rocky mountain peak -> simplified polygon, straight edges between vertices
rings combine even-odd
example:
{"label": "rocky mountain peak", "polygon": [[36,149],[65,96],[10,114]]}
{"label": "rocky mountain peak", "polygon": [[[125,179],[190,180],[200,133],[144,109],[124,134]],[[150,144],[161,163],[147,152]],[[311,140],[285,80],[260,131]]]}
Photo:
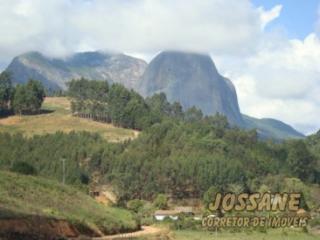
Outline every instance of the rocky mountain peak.
{"label": "rocky mountain peak", "polygon": [[209,55],[203,54],[183,52],[173,51],[165,51],[156,56],[149,64],[144,74],[140,83],[140,92],[145,96],[150,96],[155,93],[162,92],[166,93],[168,100],[172,102],[176,101],[180,102],[185,109],[195,106],[199,108],[207,115],[211,115],[218,113],[225,115],[232,124],[242,125],[243,121],[240,112],[235,89],[231,81],[220,75],[217,70],[214,63]]}

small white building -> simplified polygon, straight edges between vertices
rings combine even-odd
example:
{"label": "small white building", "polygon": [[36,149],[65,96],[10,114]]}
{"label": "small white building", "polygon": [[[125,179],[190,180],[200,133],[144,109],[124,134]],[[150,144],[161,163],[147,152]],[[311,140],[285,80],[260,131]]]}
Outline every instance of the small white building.
{"label": "small white building", "polygon": [[195,216],[193,207],[187,206],[177,206],[173,209],[175,210],[159,210],[154,213],[154,216],[157,221],[162,221],[166,218],[168,218],[175,221],[179,219],[179,214],[183,214],[191,216]]}
{"label": "small white building", "polygon": [[178,220],[179,217],[178,216],[180,212],[175,210],[157,210],[156,212],[155,210],[154,216],[157,221],[162,221],[166,219],[167,218],[168,218],[175,221]]}

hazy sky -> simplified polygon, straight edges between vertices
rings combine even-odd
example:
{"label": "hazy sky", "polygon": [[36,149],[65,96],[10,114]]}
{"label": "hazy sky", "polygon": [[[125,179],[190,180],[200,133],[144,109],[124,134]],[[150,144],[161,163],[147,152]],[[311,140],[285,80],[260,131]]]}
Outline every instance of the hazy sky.
{"label": "hazy sky", "polygon": [[285,0],[163,0],[0,0],[0,30],[0,68],[4,68],[14,56],[30,50],[37,50],[51,56],[65,56],[75,51],[108,50],[123,52],[144,58],[148,60],[161,50],[175,49],[210,53],[220,72],[232,80],[237,89],[241,112],[257,117],[272,117],[287,122],[305,133],[316,132],[320,126],[320,0],[297,1]]}

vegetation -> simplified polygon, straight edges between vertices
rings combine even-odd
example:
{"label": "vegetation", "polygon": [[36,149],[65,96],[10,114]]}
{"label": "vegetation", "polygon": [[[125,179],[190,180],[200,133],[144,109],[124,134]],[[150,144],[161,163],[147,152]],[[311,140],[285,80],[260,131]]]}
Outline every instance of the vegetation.
{"label": "vegetation", "polygon": [[45,92],[43,87],[41,83],[37,81],[33,80],[29,80],[27,84],[23,85],[17,85],[15,89],[12,102],[12,106],[14,110],[14,112],[20,115],[23,114],[31,114],[40,113],[41,106],[43,102],[45,96]]}
{"label": "vegetation", "polygon": [[36,175],[37,172],[36,172],[35,168],[31,165],[29,163],[20,161],[17,161],[12,164],[12,166],[11,171],[14,172],[26,175]]}
{"label": "vegetation", "polygon": [[159,209],[167,209],[168,207],[168,197],[164,194],[158,194],[158,195],[155,199],[153,203],[156,208]]}
{"label": "vegetation", "polygon": [[122,141],[131,138],[133,138],[139,133],[132,130],[115,127],[112,125],[93,121],[77,117],[71,115],[70,106],[70,101],[64,97],[46,97],[42,107],[42,113],[37,115],[8,116],[8,117],[0,119],[0,132],[6,132],[12,134],[20,133],[24,136],[31,137],[35,135],[42,135],[55,133],[58,131],[68,133],[72,131],[78,132],[85,131],[93,133],[98,133],[106,140],[114,142]]}
{"label": "vegetation", "polygon": [[58,132],[54,134],[39,136],[37,135],[31,138],[25,138],[19,134],[15,135],[6,134],[0,134],[0,146],[1,150],[0,155],[0,169],[13,170],[20,172],[24,172],[21,169],[21,163],[27,164],[33,167],[38,174],[39,175],[62,181],[62,160],[65,159],[66,179],[66,183],[78,185],[87,183],[85,180],[89,175],[90,166],[86,166],[86,161],[91,160],[90,157],[94,158],[90,161],[93,166],[100,162],[96,162],[95,156],[105,144],[110,151],[110,153],[119,151],[121,146],[106,143],[100,136],[96,134],[91,134],[84,132],[78,133],[72,132],[69,134],[65,134],[61,132]]}
{"label": "vegetation", "polygon": [[[61,179],[61,159],[66,159],[67,167],[67,182],[71,184],[80,184],[84,183],[81,179],[90,178],[91,174],[98,171],[103,177],[102,181],[115,186],[122,200],[139,199],[154,199],[159,194],[167,194],[176,198],[197,197],[202,197],[210,187],[219,187],[219,191],[256,191],[263,187],[273,189],[287,178],[296,178],[309,183],[319,183],[319,169],[314,167],[315,163],[319,160],[319,155],[312,151],[309,144],[302,140],[294,140],[278,144],[270,142],[259,141],[255,131],[247,131],[230,127],[225,117],[220,115],[212,116],[203,116],[200,110],[192,108],[183,112],[181,107],[178,103],[170,104],[164,94],[157,94],[152,97],[144,99],[135,92],[126,90],[123,86],[116,84],[110,86],[105,82],[83,80],[70,82],[70,89],[69,93],[72,98],[72,107],[75,114],[84,114],[95,120],[109,119],[113,123],[121,126],[144,129],[137,139],[118,144],[108,143],[97,134],[77,133],[64,134],[60,132],[52,135],[36,136],[29,139],[16,135],[10,136],[4,133],[0,138],[0,167],[8,169],[17,161],[22,161],[31,164],[39,175],[48,176],[57,179]],[[134,109],[144,109],[145,114],[125,110],[134,102]]]}
{"label": "vegetation", "polygon": [[[204,116],[201,111],[194,107],[184,111],[179,103],[168,103],[165,94],[160,93],[146,99],[118,84],[109,85],[106,81],[71,80],[68,93],[71,100],[71,111],[76,116],[71,116],[68,101],[64,98],[50,98],[45,101],[44,106],[49,113],[33,116],[21,116],[17,123],[0,127],[0,169],[9,170],[28,175],[36,175],[61,181],[63,177],[62,162],[65,161],[65,170],[66,184],[79,186],[86,189],[94,174],[98,172],[100,176],[99,184],[111,184],[117,192],[121,204],[125,205],[140,217],[144,217],[152,208],[163,209],[168,208],[168,197],[181,198],[202,198],[207,205],[217,191],[230,192],[257,192],[272,191],[301,192],[304,198],[303,207],[319,208],[319,198],[313,199],[313,188],[319,189],[320,177],[320,137],[319,133],[304,140],[293,140],[277,143],[259,140],[256,131],[245,131],[229,125],[226,118],[220,115],[212,116]],[[118,135],[123,134],[126,141],[111,143],[105,135],[112,128]],[[137,133],[131,130],[110,127],[109,123],[123,127],[142,131],[136,139],[128,139],[128,135]],[[6,173],[3,182],[9,181],[14,175]],[[153,200],[153,205],[146,208],[144,200]],[[33,181],[34,177],[24,175],[23,180]],[[81,218],[73,212],[65,212],[77,219]],[[74,207],[85,206],[77,202],[72,202]],[[57,216],[64,216],[62,209],[58,210]],[[191,225],[187,218],[182,227]],[[62,185],[48,185],[54,190]],[[31,112],[38,112],[37,107],[33,106]],[[1,119],[1,124],[13,118]],[[110,225],[106,219],[105,226],[109,229]],[[275,231],[275,240],[279,236],[279,232]],[[3,107],[11,104],[3,101]],[[24,130],[27,134],[22,135],[19,130]],[[58,195],[51,198],[64,199]],[[89,221],[96,223],[90,216]],[[10,189],[7,184],[3,189]],[[62,190],[72,195],[68,190]],[[23,198],[19,204],[28,198]],[[177,232],[178,240],[179,234],[185,232]],[[30,209],[36,207],[31,204]],[[83,216],[88,216],[86,211]]]}
{"label": "vegetation", "polygon": [[11,81],[11,75],[7,72],[2,72],[0,75],[0,115],[6,114],[12,110],[19,115],[24,114],[32,114],[39,113],[43,101],[45,96],[45,91],[41,83],[41,82],[30,79],[26,84],[19,84],[14,88]]}
{"label": "vegetation", "polygon": [[134,221],[133,217],[128,211],[104,206],[99,204],[85,194],[73,188],[42,178],[27,176],[1,171],[0,174],[0,213],[1,217],[11,217],[36,215],[59,219],[65,219],[76,225],[86,226],[92,229],[99,229],[106,233],[114,233],[129,230],[133,230],[137,228],[136,222]]}
{"label": "vegetation", "polygon": [[[103,173],[106,182],[114,182],[123,192],[123,199],[144,198],[153,198],[159,193],[166,193],[179,198],[202,196],[210,187],[219,186],[219,191],[253,191],[256,183],[260,179],[259,187],[261,187],[264,178],[276,178],[295,177],[311,183],[319,183],[319,169],[313,167],[318,156],[314,155],[303,140],[294,140],[279,144],[258,141],[257,133],[253,131],[246,131],[230,127],[225,117],[219,115],[213,116],[203,116],[202,112],[194,107],[183,111],[179,103],[170,104],[163,93],[157,94],[145,100],[135,92],[126,90],[123,86],[116,84],[110,86],[106,83],[82,79],[78,81],[74,80],[70,83],[69,95],[73,98],[74,112],[84,114],[94,119],[105,119],[123,127],[145,129],[140,137],[126,146],[125,151],[119,152],[114,159],[96,155],[102,165],[107,165]],[[128,109],[135,109],[135,111],[128,111]]]}
{"label": "vegetation", "polygon": [[171,239],[178,240],[195,240],[199,239],[204,240],[210,240],[216,238],[224,240],[231,240],[235,239],[244,240],[262,240],[266,239],[279,240],[285,239],[296,240],[310,240],[317,239],[319,237],[299,231],[295,231],[287,229],[277,229],[275,230],[270,230],[266,233],[256,232],[243,232],[239,233],[227,232],[217,232],[219,233],[204,231],[197,231],[187,230],[175,231]]}
{"label": "vegetation", "polygon": [[[316,155],[316,162],[314,167],[317,169],[320,169],[320,129],[317,133],[310,136],[306,139],[306,143],[308,148],[315,157]],[[320,175],[316,175],[317,179],[320,179]],[[319,170],[318,173],[320,172]]]}
{"label": "vegetation", "polygon": [[199,122],[167,121],[155,125],[142,132],[138,138],[132,141],[121,143],[109,143],[97,134],[81,133],[72,132],[67,135],[61,132],[49,135],[37,136],[30,138],[25,138],[19,135],[0,134],[0,168],[9,169],[17,161],[27,162],[33,166],[39,175],[62,180],[62,166],[61,159],[66,159],[67,183],[74,184],[81,184],[84,175],[90,177],[92,172],[99,171],[104,178],[103,180],[116,186],[122,199],[128,199],[143,198],[147,199],[154,198],[160,193],[165,193],[178,198],[193,197],[201,197],[211,186],[218,186],[223,190],[228,191],[241,188],[246,191],[257,191],[263,184],[275,191],[280,190],[275,187],[289,177],[301,177],[290,164],[292,155],[296,155],[294,164],[301,162],[299,170],[304,172],[307,177],[302,177],[302,180],[312,183],[320,179],[312,177],[317,171],[309,165],[314,163],[305,161],[306,154],[301,155],[297,154],[299,143],[303,145],[301,149],[314,157],[301,141],[294,142],[297,146],[293,148],[289,143],[277,144],[258,141],[255,132],[247,132],[242,130],[224,127],[221,117],[217,116],[203,119]]}
{"label": "vegetation", "polygon": [[10,106],[10,100],[12,99],[13,93],[13,89],[10,74],[6,72],[2,72],[0,75],[0,115],[4,114],[9,110]]}
{"label": "vegetation", "polygon": [[145,100],[137,93],[132,90],[128,90],[120,84],[114,84],[110,86],[107,82],[97,81],[90,81],[83,78],[79,80],[74,80],[69,83],[69,95],[72,99],[71,108],[73,113],[78,116],[93,119],[93,120],[111,123],[117,126],[139,130],[145,129],[156,123],[159,123],[164,117],[178,117],[182,118],[182,109],[181,105],[177,103],[171,104],[168,102],[164,94],[158,94],[150,98]]}

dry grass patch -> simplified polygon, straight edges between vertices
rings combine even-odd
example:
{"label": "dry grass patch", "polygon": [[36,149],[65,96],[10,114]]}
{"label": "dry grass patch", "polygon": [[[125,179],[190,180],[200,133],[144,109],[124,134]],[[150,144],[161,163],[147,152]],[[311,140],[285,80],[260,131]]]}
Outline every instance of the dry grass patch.
{"label": "dry grass patch", "polygon": [[21,133],[26,136],[32,136],[36,134],[40,135],[50,133],[54,133],[58,131],[66,132],[67,133],[73,131],[86,131],[101,134],[106,139],[110,141],[122,141],[128,139],[135,138],[139,132],[128,129],[118,128],[110,124],[102,123],[97,122],[72,116],[70,110],[70,103],[68,99],[63,97],[53,97],[51,98],[46,98],[43,105],[43,109],[49,113],[42,113],[44,114],[25,116],[11,116],[6,118],[0,119],[0,132]]}

